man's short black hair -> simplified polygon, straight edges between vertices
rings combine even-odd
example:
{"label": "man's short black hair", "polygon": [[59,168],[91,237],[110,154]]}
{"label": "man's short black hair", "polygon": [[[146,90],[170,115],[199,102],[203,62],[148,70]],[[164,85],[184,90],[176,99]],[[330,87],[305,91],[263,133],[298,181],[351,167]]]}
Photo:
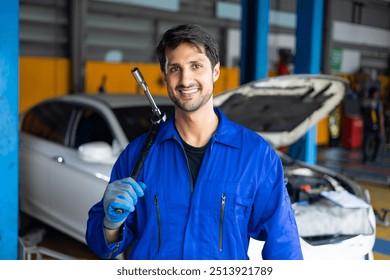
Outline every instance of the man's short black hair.
{"label": "man's short black hair", "polygon": [[200,53],[202,45],[205,49],[206,55],[210,61],[213,68],[219,61],[219,48],[217,43],[215,40],[208,32],[198,25],[194,24],[184,24],[175,26],[168,30],[163,34],[159,43],[156,49],[156,53],[159,61],[161,70],[165,73],[166,60],[165,51],[167,49],[175,49],[179,44],[184,43],[188,43],[194,45]]}

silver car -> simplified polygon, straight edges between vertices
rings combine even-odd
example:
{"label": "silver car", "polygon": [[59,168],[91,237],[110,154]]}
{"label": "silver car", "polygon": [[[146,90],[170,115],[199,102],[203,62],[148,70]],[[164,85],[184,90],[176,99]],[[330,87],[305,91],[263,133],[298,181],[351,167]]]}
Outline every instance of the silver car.
{"label": "silver car", "polygon": [[[109,178],[112,166],[119,154],[133,138],[149,129],[152,116],[151,108],[145,96],[128,94],[74,94],[68,96],[53,98],[38,104],[22,115],[20,129],[20,203],[21,217],[31,216],[84,243],[88,211],[92,205],[101,199]],[[372,251],[375,240],[375,216],[369,200],[369,194],[354,181],[328,169],[292,160],[286,155],[280,152],[284,167],[287,186],[297,221],[303,253],[305,259],[373,259]],[[222,109],[229,118],[256,131],[269,141],[276,148],[292,144],[307,132],[311,127],[328,114],[343,100],[347,85],[345,81],[331,76],[292,75],[266,79],[253,82],[214,96],[215,105]],[[364,205],[356,208],[342,207],[327,198],[323,194],[344,192]],[[155,96],[155,101],[158,107],[169,116],[173,111],[173,106],[168,97]],[[252,259],[260,258],[261,242],[251,240],[248,256]]]}
{"label": "silver car", "polygon": [[[19,160],[20,208],[22,212],[48,224],[53,227],[84,243],[88,209],[101,198],[108,182],[112,166],[118,155],[126,146],[130,140],[148,129],[151,115],[151,110],[144,96],[127,94],[107,95],[102,94],[98,95],[77,94],[59,97],[46,100],[27,111],[21,118]],[[167,114],[173,111],[172,104],[168,98],[154,98]]]}

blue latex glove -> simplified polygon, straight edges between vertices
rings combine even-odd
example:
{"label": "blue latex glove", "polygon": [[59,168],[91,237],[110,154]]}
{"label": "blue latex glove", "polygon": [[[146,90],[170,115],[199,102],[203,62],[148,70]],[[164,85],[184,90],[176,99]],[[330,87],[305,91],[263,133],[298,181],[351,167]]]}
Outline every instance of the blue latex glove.
{"label": "blue latex glove", "polygon": [[[141,182],[136,182],[132,177],[128,177],[123,179],[115,181],[109,184],[106,189],[103,198],[103,204],[105,213],[105,217],[103,223],[104,227],[111,229],[116,229],[120,227],[123,223],[129,214],[135,210],[135,206],[138,200],[138,197],[142,197],[146,188],[145,184]],[[119,209],[122,211],[117,211]]]}

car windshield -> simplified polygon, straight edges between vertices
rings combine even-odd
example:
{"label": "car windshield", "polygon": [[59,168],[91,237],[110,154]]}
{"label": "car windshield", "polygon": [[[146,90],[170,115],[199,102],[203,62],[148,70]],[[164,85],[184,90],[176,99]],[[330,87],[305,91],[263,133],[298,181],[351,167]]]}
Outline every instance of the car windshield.
{"label": "car windshield", "polygon": [[[150,106],[139,106],[137,107],[123,107],[114,109],[113,111],[117,118],[121,126],[129,141],[142,134],[143,133],[148,131],[151,125],[151,118],[154,117]],[[174,111],[174,105],[168,105],[166,106],[159,106],[159,109],[163,112],[169,117]]]}

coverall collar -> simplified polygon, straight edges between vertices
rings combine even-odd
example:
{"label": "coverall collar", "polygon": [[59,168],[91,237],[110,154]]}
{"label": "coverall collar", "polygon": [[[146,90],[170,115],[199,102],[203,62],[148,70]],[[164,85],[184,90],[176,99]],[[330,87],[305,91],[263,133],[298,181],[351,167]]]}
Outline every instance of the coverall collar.
{"label": "coverall collar", "polygon": [[[210,141],[214,142],[215,141],[220,143],[226,145],[236,148],[240,148],[243,145],[242,140],[237,137],[237,131],[236,124],[232,123],[223,113],[219,108],[214,108],[215,111],[219,119],[219,123],[216,131]],[[159,136],[156,140],[156,143],[159,144],[170,139],[177,139],[181,142],[180,137],[174,125],[174,113],[166,122],[161,125],[160,130]]]}

